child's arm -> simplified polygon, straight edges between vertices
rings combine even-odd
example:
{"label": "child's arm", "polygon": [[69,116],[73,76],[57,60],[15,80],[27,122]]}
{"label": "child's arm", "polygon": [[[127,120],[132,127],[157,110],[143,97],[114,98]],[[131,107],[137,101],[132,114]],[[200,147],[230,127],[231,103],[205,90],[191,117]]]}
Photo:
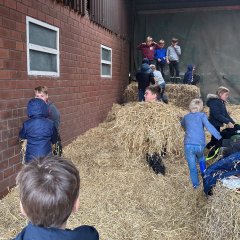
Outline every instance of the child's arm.
{"label": "child's arm", "polygon": [[218,105],[209,106],[211,110],[212,116],[214,116],[214,118],[223,123],[228,124],[229,124],[229,122],[233,123],[233,124],[235,123],[231,117],[229,115],[226,117],[223,115],[221,110],[222,108],[220,104],[223,104],[221,103],[216,104]]}
{"label": "child's arm", "polygon": [[176,45],[174,47],[175,51],[179,57],[181,54],[181,50],[180,46]]}
{"label": "child's arm", "polygon": [[26,133],[25,124],[23,124],[23,126],[19,133],[19,138],[22,139],[26,139],[27,137],[26,138]]}
{"label": "child's arm", "polygon": [[55,126],[53,128],[53,133],[51,137],[51,141],[53,145],[54,144],[57,142],[58,136],[58,132]]}
{"label": "child's arm", "polygon": [[145,46],[146,48],[146,43],[145,42],[140,44],[137,46],[138,51],[139,50],[140,50],[144,48]]}
{"label": "child's arm", "polygon": [[220,140],[222,138],[220,134],[216,129],[208,120],[206,114],[203,114],[203,123],[206,128],[216,139]]}

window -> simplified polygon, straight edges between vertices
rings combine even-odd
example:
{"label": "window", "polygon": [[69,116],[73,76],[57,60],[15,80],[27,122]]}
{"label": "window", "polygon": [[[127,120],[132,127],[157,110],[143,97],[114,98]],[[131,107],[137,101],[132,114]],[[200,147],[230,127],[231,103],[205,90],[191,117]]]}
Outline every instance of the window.
{"label": "window", "polygon": [[26,17],[27,31],[27,62],[28,74],[31,75],[57,76],[61,75],[59,73],[59,28],[53,26],[38,20],[34,19],[30,17]]}
{"label": "window", "polygon": [[112,75],[112,49],[105,46],[101,45],[101,76],[104,77],[111,77]]}

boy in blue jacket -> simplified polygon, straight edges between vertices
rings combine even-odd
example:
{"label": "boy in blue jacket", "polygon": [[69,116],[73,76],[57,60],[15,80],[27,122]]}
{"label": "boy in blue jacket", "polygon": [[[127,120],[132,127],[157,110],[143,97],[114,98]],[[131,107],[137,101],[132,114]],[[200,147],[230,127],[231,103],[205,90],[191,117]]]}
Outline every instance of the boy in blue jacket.
{"label": "boy in blue jacket", "polygon": [[159,39],[159,44],[160,48],[156,48],[155,50],[154,57],[156,61],[156,67],[158,71],[161,71],[162,77],[165,78],[165,71],[166,57],[166,53],[167,51],[165,47],[164,48],[165,44],[165,41],[161,39],[160,41]]}
{"label": "boy in blue jacket", "polygon": [[203,103],[201,99],[193,99],[190,103],[189,107],[190,113],[186,114],[182,119],[181,124],[185,131],[184,146],[185,156],[187,160],[190,173],[190,176],[192,184],[195,189],[201,184],[199,184],[198,171],[196,161],[200,162],[199,163],[201,175],[205,172],[206,168],[206,160],[204,155],[205,141],[205,136],[204,127],[206,127],[209,132],[214,135],[217,140],[221,139],[221,135],[208,120],[206,114],[202,112],[203,108]]}
{"label": "boy in blue jacket", "polygon": [[14,240],[99,240],[99,235],[95,228],[90,226],[81,226],[71,230],[66,228],[66,223],[71,213],[77,211],[79,204],[79,195],[80,179],[79,172],[72,162],[66,159],[55,156],[36,159],[23,167],[17,177],[17,184],[19,185],[20,197],[20,207],[22,214],[28,218],[30,222],[28,224],[17,236]]}
{"label": "boy in blue jacket", "polygon": [[27,141],[26,153],[25,158],[25,162],[28,163],[36,158],[43,157],[48,155],[52,153],[52,148],[51,144],[55,144],[57,140],[57,131],[52,120],[48,119],[49,112],[47,104],[41,99],[37,98],[32,98],[28,103],[27,112],[29,119],[24,122],[19,134],[20,139],[26,139]]}

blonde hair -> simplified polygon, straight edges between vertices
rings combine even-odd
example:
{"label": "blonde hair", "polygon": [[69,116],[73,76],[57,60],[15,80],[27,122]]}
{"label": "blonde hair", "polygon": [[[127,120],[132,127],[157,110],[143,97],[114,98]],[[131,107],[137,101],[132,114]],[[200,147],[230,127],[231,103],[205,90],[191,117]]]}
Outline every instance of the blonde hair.
{"label": "blonde hair", "polygon": [[156,66],[153,64],[151,64],[150,67],[152,70],[156,70]]}
{"label": "blonde hair", "polygon": [[221,94],[228,92],[230,92],[229,89],[223,86],[221,86],[217,89],[216,94],[219,98]]}
{"label": "blonde hair", "polygon": [[203,101],[200,99],[194,99],[190,102],[189,107],[190,112],[201,112],[203,109]]}
{"label": "blonde hair", "polygon": [[35,93],[43,93],[47,95],[48,95],[48,90],[47,86],[39,86],[34,89],[35,91]]}
{"label": "blonde hair", "polygon": [[159,44],[165,44],[165,41],[162,39],[160,39],[159,42]]}

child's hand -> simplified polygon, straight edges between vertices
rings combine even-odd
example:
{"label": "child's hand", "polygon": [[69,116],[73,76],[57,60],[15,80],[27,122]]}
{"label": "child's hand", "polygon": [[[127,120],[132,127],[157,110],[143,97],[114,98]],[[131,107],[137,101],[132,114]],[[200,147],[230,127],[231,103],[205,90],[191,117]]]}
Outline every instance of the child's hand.
{"label": "child's hand", "polygon": [[227,124],[228,129],[229,128],[234,128],[234,124],[230,122]]}

